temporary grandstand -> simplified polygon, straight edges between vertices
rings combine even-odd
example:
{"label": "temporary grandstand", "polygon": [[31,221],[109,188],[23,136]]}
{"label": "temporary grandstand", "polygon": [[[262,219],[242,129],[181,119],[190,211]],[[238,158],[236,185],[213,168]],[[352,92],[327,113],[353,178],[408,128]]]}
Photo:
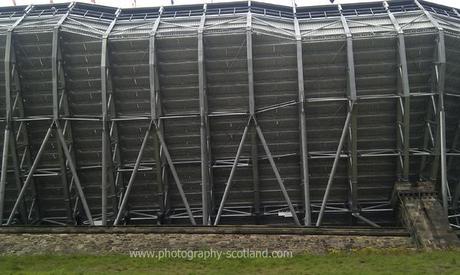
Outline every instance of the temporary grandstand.
{"label": "temporary grandstand", "polygon": [[460,147],[460,10],[420,0],[395,0],[353,4],[299,7],[276,5],[253,1],[124,9],[76,2],[72,3],[0,7],[0,58],[3,63],[0,73],[0,122],[2,157],[0,189],[0,225],[198,225],[373,226],[397,226],[398,220],[392,194],[396,182],[434,182],[437,189],[436,193],[453,227],[460,227]]}

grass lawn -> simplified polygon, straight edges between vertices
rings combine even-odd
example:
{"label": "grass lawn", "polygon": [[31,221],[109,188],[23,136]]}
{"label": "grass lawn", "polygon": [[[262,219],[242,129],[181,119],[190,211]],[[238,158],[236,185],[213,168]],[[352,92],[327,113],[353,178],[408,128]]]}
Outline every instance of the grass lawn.
{"label": "grass lawn", "polygon": [[0,256],[0,274],[12,274],[16,273],[25,274],[111,274],[118,272],[129,274],[151,273],[168,274],[280,274],[460,274],[460,251],[446,251],[424,252],[385,250],[363,250],[358,252],[348,253],[333,253],[325,255],[298,255],[291,258],[275,259],[264,258],[242,259],[215,259],[208,260],[196,259],[192,260],[168,258],[159,260],[150,258],[131,258],[127,255],[92,256],[88,255],[73,255],[69,256],[55,255],[31,256]]}

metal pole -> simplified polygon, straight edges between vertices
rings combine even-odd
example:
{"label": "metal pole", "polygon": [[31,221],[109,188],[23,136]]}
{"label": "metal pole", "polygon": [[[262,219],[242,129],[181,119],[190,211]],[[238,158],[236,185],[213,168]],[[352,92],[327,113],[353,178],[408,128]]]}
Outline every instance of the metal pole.
{"label": "metal pole", "polygon": [[[59,98],[59,82],[61,82],[65,88],[65,79],[63,78],[62,61],[62,54],[60,50],[59,33],[61,27],[64,22],[67,18],[76,3],[72,3],[68,5],[68,10],[65,15],[63,15],[53,29],[52,44],[52,53],[51,57],[52,61],[51,65],[52,67],[52,84],[53,106],[53,118],[56,122],[60,117],[60,112],[59,114],[61,100]],[[57,141],[57,149],[59,158],[59,162],[61,173],[61,180],[63,188],[64,198],[66,202],[67,206],[67,217],[69,222],[73,221],[69,190],[67,179],[67,172],[65,156],[61,144]],[[64,90],[62,93],[61,99],[64,98]]]}
{"label": "metal pole", "polygon": [[157,136],[159,140],[162,145],[164,153],[174,179],[177,187],[180,194],[185,207],[192,225],[196,225],[196,223],[192,212],[185,194],[182,185],[180,181],[176,170],[168,149],[157,124],[155,122],[155,131]]}
{"label": "metal pole", "polygon": [[[11,155],[14,168],[14,172],[16,181],[16,185],[19,193],[23,185],[22,184],[20,166],[17,149],[16,144],[16,142],[13,131],[14,130],[10,131],[10,149],[12,153]],[[21,216],[21,220],[26,224],[28,223],[27,206],[25,199],[22,204],[20,206],[19,212]]]}
{"label": "metal pole", "polygon": [[[429,149],[428,148],[430,141],[434,147],[434,143],[431,123],[430,120],[437,111],[436,105],[435,103],[434,96],[431,95],[429,99],[428,100],[425,119],[425,128],[423,142],[423,151],[427,151]],[[427,156],[425,153],[421,158],[420,164],[419,173],[420,180],[422,180],[422,175],[424,170],[426,166],[426,162]],[[432,73],[432,77],[434,77],[433,75]]]}
{"label": "metal pole", "polygon": [[36,169],[37,169],[38,164],[42,155],[45,150],[45,147],[48,141],[52,131],[54,122],[50,125],[50,126],[47,131],[40,147],[33,163],[27,176],[26,180],[23,185],[21,190],[19,193],[14,205],[12,209],[9,217],[7,221],[7,225],[9,225],[14,217],[16,211],[25,193],[26,189],[30,182]]}
{"label": "metal pole", "polygon": [[[8,28],[6,36],[5,49],[4,66],[4,70],[5,96],[6,122],[4,143],[0,181],[0,226],[2,225],[4,210],[5,193],[7,176],[8,160],[8,156],[9,140],[11,133],[11,119],[12,115],[11,94],[11,65],[12,43],[12,38],[15,27],[19,25],[24,19],[28,14],[32,8],[31,4],[25,10],[24,15],[15,21],[13,25]],[[17,4],[13,1],[14,5]]]}
{"label": "metal pole", "polygon": [[296,14],[296,10],[295,3],[293,3],[294,19],[294,26],[296,37],[296,47],[298,82],[299,117],[300,142],[301,164],[301,172],[304,196],[304,207],[305,211],[304,216],[304,225],[311,226],[311,216],[310,189],[309,177],[307,139],[306,115],[305,106],[305,93],[304,80],[303,63],[302,40],[299,23]]}
{"label": "metal pole", "polygon": [[[158,116],[161,110],[158,105],[159,103],[159,85],[156,56],[156,33],[158,29],[161,22],[161,16],[163,11],[163,7],[160,7],[158,12],[159,12],[149,36],[149,74],[150,96],[150,114],[151,120],[158,122]],[[162,149],[159,141],[157,135],[154,135],[155,160],[156,174],[156,179],[158,186],[158,191],[160,194],[159,198],[160,204],[160,210],[162,216],[165,212],[165,199],[162,172],[162,160],[161,155]]]}
{"label": "metal pole", "polygon": [[71,172],[74,178],[75,185],[77,189],[78,193],[86,215],[89,221],[90,225],[94,225],[94,222],[91,214],[90,209],[87,203],[86,198],[77,173],[76,167],[72,159],[72,157],[69,150],[68,149],[62,130],[59,125],[59,121],[55,121],[55,124],[58,135],[59,141],[60,141],[65,155],[68,161],[68,163],[70,167]]}
{"label": "metal pole", "polygon": [[334,179],[338,163],[345,139],[345,138],[347,134],[349,125],[351,120],[352,112],[354,105],[353,103],[350,103],[351,105],[345,121],[338,147],[335,156],[331,171],[329,177],[322,203],[320,211],[316,225],[317,227],[321,225],[322,220],[326,206],[333,180]]}
{"label": "metal pole", "polygon": [[126,207],[129,196],[130,193],[141,162],[143,154],[145,150],[145,149],[152,126],[152,122],[150,122],[143,139],[137,158],[132,172],[126,189],[125,193],[123,197],[122,202],[117,215],[113,224],[114,225],[118,225],[122,215],[124,214],[124,210]]}
{"label": "metal pole", "polygon": [[3,151],[2,162],[0,185],[0,227],[3,223],[3,215],[4,210],[5,192],[6,186],[8,159],[8,153],[10,133],[9,126],[7,125],[5,130],[4,137]]}
{"label": "metal pole", "polygon": [[269,161],[276,178],[278,182],[284,197],[287,203],[294,220],[295,224],[299,226],[301,225],[299,221],[295,210],[289,197],[289,195],[285,187],[282,179],[279,173],[279,171],[275,163],[272,155],[267,144],[262,131],[260,127],[254,118],[255,125],[257,132]]}
{"label": "metal pole", "polygon": [[447,177],[446,154],[445,120],[444,97],[446,63],[445,41],[444,38],[444,30],[438,22],[417,0],[414,0],[416,4],[424,13],[429,20],[435,27],[438,31],[436,50],[436,57],[437,59],[434,65],[434,74],[436,81],[436,85],[438,97],[437,120],[438,118],[437,139],[435,151],[435,157],[432,168],[431,178],[434,182],[437,178],[439,163],[439,158],[441,158],[441,186],[443,207],[446,214],[448,214],[448,204],[449,200],[448,195],[448,182]]}
{"label": "metal pole", "polygon": [[201,157],[202,201],[202,221],[203,225],[209,225],[210,220],[209,211],[209,178],[208,139],[207,135],[208,131],[207,106],[206,80],[204,46],[204,41],[203,34],[206,15],[206,5],[204,3],[203,12],[198,29],[198,63],[199,85],[200,118],[200,143]]}
{"label": "metal pole", "polygon": [[226,185],[220,204],[216,218],[214,222],[214,225],[218,225],[223,211],[224,205],[228,196],[232,181],[241,155],[247,134],[252,118],[250,118],[247,124],[244,129],[242,137],[238,147],[236,155],[231,169],[229,177],[226,183]]}
{"label": "metal pole", "polygon": [[258,150],[257,137],[257,133],[256,128],[252,127],[250,132],[251,154],[252,175],[254,196],[254,213],[256,217],[256,223],[260,223],[260,211],[261,213],[260,204],[260,186],[259,171]]}
{"label": "metal pole", "polygon": [[116,13],[114,18],[111,23],[108,27],[102,38],[101,57],[101,92],[102,114],[102,153],[102,168],[101,197],[101,202],[102,226],[105,226],[107,223],[107,194],[108,172],[108,166],[113,167],[112,160],[110,156],[111,148],[111,144],[109,140],[108,127],[108,103],[109,105],[107,88],[108,84],[108,54],[108,38],[112,30],[121,11],[119,8]]}
{"label": "metal pole", "polygon": [[[253,53],[252,28],[252,22],[251,3],[249,0],[248,5],[249,10],[247,14],[246,22],[247,62],[248,89],[249,99],[249,112],[250,118],[255,116],[255,105],[254,82]],[[257,222],[259,222],[260,214],[260,179],[259,174],[258,151],[257,133],[254,125],[251,131],[251,155],[252,171],[254,194],[254,204],[256,219]]]}
{"label": "metal pole", "polygon": [[357,154],[357,108],[352,108],[355,104],[357,99],[357,95],[355,75],[354,55],[353,48],[353,38],[346,19],[342,12],[342,8],[339,4],[339,10],[341,14],[341,22],[346,36],[347,70],[347,96],[351,104],[348,105],[348,111],[351,115],[351,119],[348,131],[349,137],[349,149],[351,153],[348,164],[349,186],[349,195],[350,207],[353,213],[358,213],[358,195],[357,191],[358,177],[358,170],[357,163],[358,159]]}
{"label": "metal pole", "polygon": [[[409,160],[410,137],[410,90],[408,74],[406,51],[404,33],[398,22],[390,10],[388,3],[384,0],[384,7],[396,31],[398,36],[397,40],[399,65],[398,72],[398,78],[400,81],[400,94],[404,104],[397,103],[399,122],[403,124],[403,129],[401,132],[398,124],[397,134],[402,137],[402,154],[403,158],[402,173],[402,181],[409,181],[410,159]],[[401,143],[400,138],[397,143]]]}

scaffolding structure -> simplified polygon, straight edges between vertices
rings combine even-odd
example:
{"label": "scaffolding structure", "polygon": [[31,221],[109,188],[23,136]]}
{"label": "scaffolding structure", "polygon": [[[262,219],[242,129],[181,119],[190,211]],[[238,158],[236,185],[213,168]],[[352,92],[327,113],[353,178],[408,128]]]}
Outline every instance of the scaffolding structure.
{"label": "scaffolding structure", "polygon": [[350,225],[379,227],[397,224],[391,199],[394,183],[400,181],[435,181],[440,198],[453,227],[460,228],[459,140],[460,136],[460,10],[419,0],[388,1],[308,7],[289,7],[252,1],[196,5],[122,9],[76,2],[0,8],[0,59],[4,64],[0,74],[0,126],[5,135],[1,138],[0,225],[81,225],[166,224],[199,225],[244,224],[280,224],[301,226]]}

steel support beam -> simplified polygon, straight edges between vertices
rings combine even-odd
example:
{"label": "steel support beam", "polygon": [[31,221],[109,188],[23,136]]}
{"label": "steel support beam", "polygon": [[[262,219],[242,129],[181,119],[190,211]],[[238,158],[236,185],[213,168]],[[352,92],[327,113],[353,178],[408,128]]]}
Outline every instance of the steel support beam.
{"label": "steel support beam", "polygon": [[[30,147],[28,132],[25,121],[20,121],[19,126],[16,133],[15,142],[20,144],[19,148],[15,146],[17,148],[11,150],[17,153],[14,155],[18,155],[17,150],[23,150],[23,155],[18,167],[21,172],[20,173],[21,177],[20,182],[22,187],[23,178],[25,178],[24,174],[22,171],[24,167],[24,162],[27,167],[30,167],[32,164],[32,159],[29,145]],[[16,56],[15,51],[11,51],[12,75],[13,73],[12,79],[14,83],[16,90],[16,104],[13,104],[13,114],[16,109],[19,118],[25,118],[24,106],[22,97],[21,92],[21,84],[19,75],[17,69],[16,60]],[[36,216],[39,221],[41,217],[41,213],[38,201],[39,200],[38,195],[36,189],[36,183],[33,178],[31,182],[32,202],[30,206],[27,220],[32,220],[32,214],[35,207],[36,210]],[[22,137],[22,142],[18,142],[20,137]],[[13,135],[14,130],[12,130]]]}
{"label": "steel support beam", "polygon": [[64,154],[67,159],[73,178],[77,192],[88,220],[90,225],[95,225],[88,205],[86,199],[81,183],[78,176],[77,169],[71,154],[67,146],[63,131],[59,124],[59,120],[54,121],[58,136],[58,139],[62,146]]}
{"label": "steel support beam", "polygon": [[[225,188],[218,210],[214,223],[214,225],[218,225],[224,208],[225,203],[228,197],[233,179],[245,142],[249,130],[251,127],[251,161],[253,164],[252,168],[254,191],[258,190],[259,182],[258,171],[255,171],[255,168],[258,168],[258,164],[254,165],[257,161],[257,148],[256,150],[257,143],[256,130],[251,126],[251,122],[255,113],[254,87],[253,72],[252,36],[252,15],[250,10],[249,10],[246,19],[246,36],[247,66],[249,105],[249,119],[243,131],[243,134],[237,150],[236,154]],[[250,9],[251,5],[251,1],[248,1],[248,8]]]}
{"label": "steel support beam", "polygon": [[[249,113],[250,117],[254,117],[256,112],[255,102],[254,85],[253,58],[252,35],[252,14],[249,10],[247,15],[246,30],[247,54],[247,68],[248,82],[249,104]],[[253,183],[254,201],[254,213],[256,216],[256,222],[259,222],[260,214],[260,181],[259,172],[258,151],[257,132],[254,125],[254,127],[250,127],[251,156],[252,172]],[[248,1],[248,8],[251,9],[251,1]]]}
{"label": "steel support beam", "polygon": [[[65,156],[61,145],[58,142],[59,157],[64,160],[62,164],[63,168],[61,171],[65,171],[61,177],[65,177],[66,182],[62,182],[68,186],[64,186],[64,199],[70,213],[68,213],[69,217],[69,222],[77,223],[76,216],[74,213],[72,203],[73,196],[72,193],[72,183],[74,180],[72,176],[71,179],[70,184],[68,184],[67,177],[67,173],[68,165],[66,160],[65,162]],[[65,117],[70,117],[69,103],[68,102],[66,87],[66,80],[63,63],[62,50],[60,46],[58,48],[58,75],[62,93],[59,107]],[[65,120],[63,128],[63,132],[69,139],[71,145],[69,149],[72,157],[73,162],[77,165],[75,155],[75,150],[73,150],[74,139],[73,136],[71,124],[71,121]]]}
{"label": "steel support beam", "polygon": [[[247,13],[246,33],[247,51],[248,88],[249,96],[249,120],[244,130],[242,138],[239,145],[235,159],[233,163],[229,178],[228,178],[225,190],[221,200],[217,215],[215,220],[214,225],[218,225],[222,214],[225,203],[229,193],[234,174],[236,170],[249,127],[251,127],[251,121],[262,144],[273,171],[279,184],[284,197],[292,215],[296,225],[301,226],[292,203],[280,175],[262,131],[257,122],[255,115],[254,75],[253,62],[252,30],[252,15],[250,9]],[[248,7],[251,8],[251,3],[249,0]],[[253,160],[258,157],[251,156]],[[253,143],[252,146],[256,146]]]}
{"label": "steel support beam", "polygon": [[311,226],[311,213],[309,173],[308,160],[307,135],[306,119],[305,100],[304,75],[303,68],[303,59],[302,40],[299,23],[296,14],[296,8],[293,4],[294,20],[294,26],[296,41],[297,72],[298,80],[299,121],[300,139],[301,174],[302,179],[304,203],[304,226]]}
{"label": "steel support beam", "polygon": [[207,99],[206,79],[204,45],[204,39],[203,35],[206,16],[206,4],[203,5],[203,12],[198,29],[198,33],[197,37],[198,41],[198,63],[199,85],[200,120],[200,138],[201,160],[201,174],[202,196],[202,221],[203,225],[210,225],[210,216],[209,212],[210,204],[210,194],[209,196],[210,188],[209,184],[210,182],[210,161],[209,156],[210,150],[209,137],[208,135],[209,131]]}
{"label": "steel support beam", "polygon": [[[349,101],[348,108],[348,112],[351,113],[351,119],[348,132],[349,137],[348,140],[348,150],[350,151],[350,155],[348,163],[349,185],[349,202],[352,213],[358,213],[358,197],[357,186],[358,182],[357,151],[357,105],[356,107],[357,96],[355,74],[353,43],[352,34],[345,16],[341,13],[341,22],[346,36],[347,68],[347,96]],[[340,12],[342,12],[341,6],[339,5]],[[354,105],[354,109],[350,107]]]}
{"label": "steel support beam", "polygon": [[448,213],[449,200],[448,195],[449,191],[448,189],[446,152],[446,137],[445,120],[444,97],[445,82],[446,62],[445,42],[443,29],[436,19],[416,0],[414,0],[416,4],[424,13],[429,20],[438,31],[436,41],[435,51],[434,72],[433,74],[436,91],[438,98],[438,103],[436,116],[437,128],[436,134],[435,155],[434,160],[432,165],[431,178],[432,181],[437,181],[438,172],[440,163],[441,169],[441,184],[442,202],[445,213]]}
{"label": "steel support beam", "polygon": [[173,177],[185,207],[192,225],[196,225],[196,224],[195,220],[184,191],[182,185],[180,181],[174,164],[170,155],[158,124],[157,125],[155,121],[155,128],[156,134],[159,140],[162,147],[163,147],[163,151]]}
{"label": "steel support beam", "polygon": [[[54,27],[53,31],[52,46],[52,89],[59,95],[59,89],[63,90],[62,91],[62,97],[64,97],[65,91],[65,81],[62,63],[62,54],[60,45],[60,41],[59,32],[62,25],[67,18],[75,4],[76,3],[71,3],[68,8],[69,8],[68,12],[62,16],[58,22]],[[69,184],[67,178],[67,170],[65,157],[63,151],[61,144],[57,141],[57,148],[59,160],[61,179],[63,190],[64,200],[66,203],[67,213],[67,217],[69,223],[74,221],[70,196]],[[59,119],[60,104],[61,100],[53,98],[53,119]],[[54,102],[55,99],[59,102]]]}
{"label": "steel support beam", "polygon": [[6,224],[9,225],[13,219],[16,212],[25,194],[25,192],[28,186],[32,179],[41,157],[44,151],[45,151],[45,147],[48,141],[51,134],[53,128],[54,122],[53,122],[48,129],[42,142],[35,158],[30,169],[22,188],[19,193]]}
{"label": "steel support beam", "polygon": [[[249,113],[253,120],[253,124],[256,130],[258,137],[262,144],[272,169],[278,182],[283,195],[296,225],[300,226],[300,223],[298,217],[291,201],[289,197],[288,193],[274,160],[264,136],[263,132],[257,122],[255,114],[255,104],[254,81],[253,54],[252,27],[252,15],[250,10],[247,15],[246,37],[247,39],[247,54],[248,76],[249,98]],[[251,6],[250,0],[248,3],[249,7]],[[252,146],[257,146],[257,144],[252,144]],[[255,158],[253,155],[253,159]]]}
{"label": "steel support beam", "polygon": [[[15,122],[11,122],[9,143],[14,170],[15,179],[18,192],[21,190],[24,176],[22,172],[23,164],[25,160],[30,161],[30,155],[28,145],[27,127],[26,127],[24,122],[19,122],[17,133],[15,131]],[[11,107],[11,117],[13,118],[15,112],[17,112],[17,116],[24,117],[23,100],[21,96],[21,87],[19,77],[17,70],[16,55],[14,50],[11,51],[11,70],[10,74],[11,78],[10,85],[12,80],[15,90],[14,101]],[[29,217],[27,213],[27,203],[25,199],[20,206],[19,212],[21,216],[21,219],[26,225],[29,221]],[[22,159],[20,160],[17,142],[21,136],[25,142],[25,149]],[[36,198],[35,182],[32,180],[32,188],[33,198]],[[15,50],[14,44],[14,40],[11,43],[11,48]],[[32,207],[30,211],[34,211]]]}
{"label": "steel support beam", "polygon": [[265,152],[267,156],[273,171],[278,182],[283,195],[286,202],[294,220],[295,224],[299,226],[301,225],[298,219],[298,217],[289,196],[287,190],[284,185],[283,181],[281,177],[278,169],[275,163],[272,155],[269,149],[269,148],[262,131],[255,118],[253,118],[256,129],[260,140],[263,146]]}
{"label": "steel support beam", "polygon": [[252,175],[254,198],[254,213],[256,221],[256,225],[260,223],[260,218],[262,210],[260,200],[260,185],[259,168],[258,151],[257,132],[254,127],[250,127],[250,134],[251,154],[250,163],[252,167]]}
{"label": "steel support beam", "polygon": [[225,188],[220,204],[214,223],[214,225],[218,225],[220,221],[221,215],[222,215],[224,206],[229,194],[229,193],[233,179],[243,148],[248,131],[249,128],[251,123],[252,117],[251,117],[248,122],[244,129],[242,137],[238,147],[236,155],[233,163],[232,166],[228,180],[227,180]]}
{"label": "steel support beam", "polygon": [[346,137],[349,127],[351,120],[352,114],[351,110],[352,111],[354,107],[353,103],[349,108],[350,110],[347,115],[342,132],[337,150],[335,155],[334,160],[331,171],[329,177],[325,192],[322,202],[320,211],[316,224],[317,227],[321,225],[323,216],[326,208],[326,205],[329,195],[333,180],[334,179],[338,163]]}
{"label": "steel support beam", "polygon": [[435,62],[435,71],[437,91],[438,95],[437,120],[438,127],[437,128],[436,144],[435,149],[435,156],[432,168],[431,176],[431,180],[436,181],[437,179],[439,168],[439,160],[441,167],[441,184],[443,207],[447,213],[448,207],[448,200],[449,202],[448,193],[447,168],[446,151],[446,130],[445,117],[444,96],[446,61],[444,34],[441,28],[438,34],[437,40],[436,53],[437,60]]}
{"label": "steel support beam", "polygon": [[[25,10],[24,14],[16,20],[14,24],[8,28],[6,36],[5,54],[4,61],[4,69],[5,99],[6,119],[5,123],[4,142],[0,180],[0,226],[2,226],[4,213],[5,195],[7,177],[8,161],[9,149],[12,135],[12,121],[13,111],[11,99],[11,82],[12,78],[11,61],[12,53],[14,50],[12,47],[13,33],[14,29],[24,20],[33,7],[29,5]],[[17,152],[11,152],[14,154]]]}
{"label": "steel support beam", "polygon": [[62,149],[65,157],[70,168],[77,191],[81,202],[90,225],[94,225],[93,219],[88,205],[86,201],[86,198],[77,173],[77,169],[71,154],[66,143],[63,130],[60,125],[60,108],[59,85],[60,73],[58,60],[59,48],[59,30],[62,24],[70,13],[70,10],[65,16],[63,16],[53,30],[52,45],[52,85],[53,107],[53,123],[50,127],[50,129],[55,128],[57,135],[58,150]]}
{"label": "steel support beam", "polygon": [[150,122],[150,123],[142,141],[142,143],[132,172],[127,186],[124,195],[118,212],[113,224],[118,225],[121,219],[127,204],[130,193],[136,177],[137,173],[139,169],[142,158],[152,127],[152,122]]}
{"label": "steel support beam", "polygon": [[[16,143],[16,139],[14,133],[14,128],[10,133],[10,141],[9,141],[12,159],[14,170],[15,179],[18,192],[20,192],[20,191],[22,187],[22,176],[17,148]],[[25,224],[29,223],[27,212],[28,214],[26,200],[24,200],[19,209],[19,213],[21,217],[22,222]]]}
{"label": "steel support beam", "polygon": [[[399,149],[403,159],[402,164],[402,172],[398,180],[405,181],[409,181],[409,172],[410,164],[409,159],[410,137],[410,88],[409,83],[407,63],[405,43],[404,33],[398,22],[389,9],[389,6],[385,0],[384,6],[391,21],[397,33],[398,59],[399,66],[398,67],[398,93],[401,97],[398,101],[397,105],[398,115],[398,123],[397,128],[398,144],[400,144]],[[402,130],[399,129],[402,125]]]}
{"label": "steel support beam", "polygon": [[[109,100],[108,85],[112,86],[108,83],[109,75],[109,61],[108,38],[111,32],[114,27],[121,9],[118,9],[113,20],[108,27],[102,38],[101,59],[101,84],[102,118],[102,168],[101,175],[102,173],[101,192],[101,202],[102,226],[107,225],[107,197],[108,181],[109,177],[113,181],[113,173],[114,165],[112,159],[112,149],[110,136],[109,117],[108,113],[109,107]],[[115,104],[113,96],[112,95],[111,105]],[[115,182],[111,183],[115,188]],[[108,176],[111,172],[111,177]]]}
{"label": "steel support beam", "polygon": [[8,154],[9,146],[8,147],[10,136],[11,136],[9,127],[7,123],[4,135],[3,153],[2,158],[2,169],[1,173],[0,192],[0,225],[3,225],[3,216],[4,208],[5,194],[7,175],[8,158]]}
{"label": "steel support beam", "polygon": [[[427,151],[430,143],[434,148],[435,144],[434,137],[432,127],[432,120],[434,115],[437,114],[437,108],[434,96],[432,94],[428,100],[426,114],[424,124],[425,128],[423,142],[423,151]],[[423,180],[423,173],[426,167],[427,158],[432,155],[431,151],[421,157],[419,172],[419,176],[420,180]],[[432,73],[432,78],[435,79],[434,73]],[[434,84],[432,89],[435,89]]]}
{"label": "steel support beam", "polygon": [[[160,7],[158,16],[155,21],[149,36],[149,72],[150,94],[150,112],[151,110],[150,119],[156,121],[160,125],[161,122],[158,117],[161,116],[160,91],[158,68],[156,53],[156,34],[160,24],[163,11],[163,7]],[[160,193],[160,216],[164,216],[166,205],[166,201],[165,188],[163,179],[163,175],[166,175],[163,164],[162,157],[162,149],[159,141],[157,135],[154,135],[155,160],[156,174],[156,179],[158,187],[158,193]]]}
{"label": "steel support beam", "polygon": [[[157,150],[156,162],[157,174],[160,170],[162,175],[166,175],[165,171],[161,171],[160,157],[162,152],[165,157],[183,202],[192,225],[197,225],[195,220],[178,175],[174,164],[171,157],[162,133],[159,115],[161,115],[160,102],[160,90],[158,71],[158,63],[156,59],[156,33],[161,22],[161,17],[163,10],[162,6],[159,11],[159,15],[155,22],[149,37],[149,72],[150,94],[151,119],[154,125],[155,136],[156,142],[158,142],[161,149]],[[162,176],[161,181],[164,181]],[[166,201],[162,203],[165,205]],[[163,199],[166,200],[165,196]]]}

